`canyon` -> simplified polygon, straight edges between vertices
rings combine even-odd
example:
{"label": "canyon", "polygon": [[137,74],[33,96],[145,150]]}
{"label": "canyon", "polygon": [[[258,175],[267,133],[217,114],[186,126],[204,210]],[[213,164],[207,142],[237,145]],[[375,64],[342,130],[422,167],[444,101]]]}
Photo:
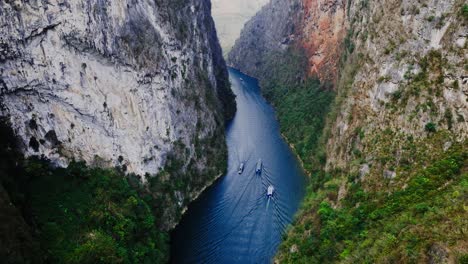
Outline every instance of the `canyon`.
{"label": "canyon", "polygon": [[[227,172],[228,154],[225,134],[236,113],[236,98],[230,87],[227,65],[233,68],[231,74],[246,109],[260,109],[249,101],[248,91],[265,110],[270,108],[256,91],[257,82],[235,70],[257,78],[262,94],[275,110],[267,113],[270,121],[275,113],[283,137],[300,160],[309,177],[307,186],[298,186],[299,179],[290,193],[306,188],[305,197],[274,258],[275,263],[464,263],[468,260],[466,202],[467,196],[468,75],[467,71],[468,5],[462,0],[390,0],[386,1],[350,0],[264,0],[231,2],[213,0],[213,11],[222,41],[220,46],[209,0],[120,0],[116,1],[62,0],[39,1],[5,0],[0,3],[0,255],[6,263],[147,263],[169,261],[169,233],[179,222],[187,208],[206,188]],[[218,193],[225,206],[223,184],[243,179],[237,174],[234,156],[230,157],[230,175],[220,180],[201,200]],[[296,209],[296,204],[287,204],[291,209],[277,231],[277,241]],[[257,258],[268,262],[276,242]],[[193,216],[197,224],[197,212],[212,211],[199,204]],[[198,228],[190,224],[196,249]],[[216,234],[214,244],[228,237],[207,228]],[[296,164],[285,144],[280,149]],[[275,121],[273,125],[274,140],[280,139]],[[263,195],[261,184],[250,195]],[[252,235],[240,232],[239,237],[252,239]],[[251,252],[252,248],[243,243],[243,252]],[[233,41],[247,19],[238,39]],[[287,172],[271,176],[286,177]],[[237,142],[229,148],[234,153]],[[248,131],[250,126],[236,127]],[[174,247],[172,255],[180,257]],[[249,122],[247,117],[236,122]]]}
{"label": "canyon", "polygon": [[[466,150],[468,103],[466,39],[468,6],[462,1],[369,1],[319,0],[289,1],[273,0],[246,24],[228,57],[229,65],[259,79],[264,93],[276,107],[282,131],[304,162],[304,167],[312,174],[310,192],[276,259],[278,263],[368,262],[411,262],[452,263],[466,259],[466,239],[456,229],[466,225],[463,205],[463,184],[466,180]],[[423,202],[432,209],[434,215],[451,215],[447,220],[434,220],[435,216],[417,213]],[[411,203],[392,207],[391,203],[412,196]],[[410,214],[419,225],[409,223],[402,219]],[[452,193],[462,194],[450,202],[445,200]],[[454,171],[443,166],[447,162],[453,162]],[[318,98],[333,95],[333,102]],[[439,175],[443,171],[451,172],[450,177]],[[428,237],[419,234],[429,232],[435,234]],[[333,224],[345,225],[345,231]],[[431,187],[420,183],[427,180]],[[410,238],[417,241],[409,246]],[[308,93],[316,93],[309,100]],[[362,213],[372,218],[361,218]],[[306,106],[315,103],[321,107]]]}

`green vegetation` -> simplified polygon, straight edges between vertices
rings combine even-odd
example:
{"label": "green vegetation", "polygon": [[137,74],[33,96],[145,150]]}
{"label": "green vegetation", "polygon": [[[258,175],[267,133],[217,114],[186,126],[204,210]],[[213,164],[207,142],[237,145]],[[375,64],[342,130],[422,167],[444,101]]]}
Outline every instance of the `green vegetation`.
{"label": "green vegetation", "polygon": [[437,127],[435,126],[437,125],[431,122],[427,123],[425,126],[425,130],[428,132],[432,133],[436,132]]}
{"label": "green vegetation", "polygon": [[447,60],[440,51],[432,50],[425,56],[418,59],[418,64],[420,69],[417,73],[413,73],[414,66],[410,66],[404,76],[407,81],[403,90],[399,89],[398,96],[392,96],[392,103],[390,106],[403,108],[402,107],[406,106],[412,97],[421,97],[422,95],[433,96],[441,96],[441,88],[444,81],[444,69],[447,68]]}
{"label": "green vegetation", "polygon": [[[145,175],[148,183],[142,185],[140,176],[123,174],[127,169],[125,155],[117,157],[121,167],[107,170],[90,168],[82,163],[72,163],[68,169],[52,168],[48,161],[39,159],[25,160],[17,149],[16,140],[5,119],[0,121],[0,258],[3,263],[27,263],[33,260],[38,263],[164,263],[168,261],[169,245],[167,230],[171,230],[180,219],[182,210],[194,197],[203,188],[225,172],[227,164],[227,153],[225,141],[222,111],[223,106],[226,120],[235,114],[235,98],[230,88],[226,68],[217,67],[218,95],[224,98],[221,106],[212,91],[212,87],[207,75],[201,71],[196,71],[186,78],[197,82],[186,82],[188,88],[199,83],[205,84],[206,89],[200,93],[193,89],[172,90],[173,96],[177,96],[187,104],[195,104],[195,110],[200,111],[203,105],[213,110],[221,110],[214,112],[218,129],[208,134],[204,128],[202,119],[195,120],[197,132],[190,141],[194,143],[195,153],[181,141],[174,142],[174,148],[167,155],[167,162],[158,175]],[[37,149],[44,139],[31,137],[29,145]],[[55,133],[46,134],[46,140],[57,141]],[[31,129],[37,129],[37,125],[33,119],[29,125]],[[142,162],[148,162],[153,158],[149,155]],[[172,61],[176,62],[175,56]]]}
{"label": "green vegetation", "polygon": [[130,184],[128,179],[120,170],[91,168],[82,163],[72,162],[67,169],[51,167],[49,161],[36,158],[23,159],[21,153],[16,150],[16,140],[7,123],[3,119],[0,123],[0,155],[1,159],[0,164],[0,208],[1,230],[0,235],[2,263],[165,263],[168,259],[168,233],[159,230],[161,219],[156,218],[148,205]]}
{"label": "green vegetation", "polygon": [[[1,117],[0,122],[0,256],[3,263],[27,263],[41,255],[39,244],[33,237],[30,226],[31,222],[25,222],[31,218],[22,217],[29,214],[30,210],[28,205],[29,197],[27,196],[26,187],[28,180],[25,174],[21,169],[22,166],[14,165],[23,157],[16,147],[16,140],[6,122]],[[32,127],[37,124],[31,123]]]}
{"label": "green vegetation", "polygon": [[[406,187],[392,193],[365,190],[352,176],[343,179],[348,187],[348,195],[340,202],[341,206],[337,208],[333,206],[337,188],[327,188],[341,174],[321,175],[327,182],[310,190],[299,217],[281,246],[279,258],[285,263],[327,263],[339,261],[347,263],[414,263],[436,257],[438,252],[434,248],[461,245],[466,238],[466,207],[464,203],[468,194],[467,156],[466,145],[458,145],[453,147],[439,159],[433,162],[431,166],[408,172],[411,176]],[[289,250],[294,245],[299,250],[293,253]],[[462,260],[467,256],[461,253],[457,256]]]}
{"label": "green vegetation", "polygon": [[307,170],[312,170],[313,164],[324,161],[318,161],[315,154],[325,123],[325,118],[330,110],[330,106],[334,98],[334,94],[330,89],[330,85],[321,83],[317,80],[312,78],[306,78],[307,61],[300,51],[292,49],[284,53],[272,54],[267,60],[265,71],[261,76],[270,76],[265,80],[261,81],[261,85],[263,93],[268,100],[275,106],[278,118],[281,125],[281,132],[294,147],[296,152],[303,161]]}
{"label": "green vegetation", "polygon": [[26,162],[25,170],[30,180],[31,210],[38,227],[40,244],[49,254],[49,260],[55,263],[130,263],[163,262],[167,260],[168,242],[167,234],[157,231],[155,220],[149,207],[130,186],[125,176],[115,170],[93,169],[87,168],[84,163],[71,163],[67,169],[56,169],[50,168],[47,162],[35,159],[31,159]]}
{"label": "green vegetation", "polygon": [[[72,162],[67,169],[50,167],[49,161],[32,158],[22,162],[21,166],[15,169],[23,175],[17,175],[26,180],[23,187],[26,192],[13,194],[28,197],[24,202],[28,204],[25,211],[34,225],[33,243],[36,247],[34,255],[26,257],[27,261],[34,259],[39,263],[160,263],[168,260],[168,237],[166,233],[158,230],[155,219],[150,208],[130,185],[126,177],[116,170],[93,169],[89,168],[83,163]],[[15,256],[6,263],[14,263],[19,261],[19,256]]]}
{"label": "green vegetation", "polygon": [[[144,200],[150,205],[156,219],[162,219],[158,223],[159,226],[166,230],[171,228],[170,224],[177,223],[181,216],[181,206],[177,203],[182,202],[185,206],[194,198],[187,195],[180,197],[176,197],[174,193],[179,192],[186,194],[193,194],[195,190],[200,190],[215,179],[215,177],[221,175],[227,168],[227,161],[225,153],[227,153],[226,146],[222,140],[222,134],[218,134],[208,139],[200,139],[197,137],[194,139],[196,160],[201,160],[207,157],[207,166],[203,169],[198,168],[194,158],[190,160],[190,151],[182,142],[178,141],[175,144],[174,152],[169,154],[167,158],[166,165],[155,177],[148,177],[148,184],[142,186],[140,182],[132,177],[132,185],[136,187]],[[221,126],[219,133],[222,133]],[[184,198],[180,202],[179,198]],[[190,163],[186,164],[187,160]],[[182,169],[186,166],[185,170]]]}
{"label": "green vegetation", "polygon": [[[356,107],[349,108],[360,103],[347,104],[350,93],[354,96],[366,88],[362,82],[355,83],[354,76],[364,63],[374,63],[359,45],[354,45],[353,40],[357,39],[350,30],[344,41],[341,70],[337,93],[331,106],[327,106],[328,113],[323,130],[314,130],[317,141],[304,160],[304,167],[312,174],[306,197],[294,222],[289,229],[277,255],[278,263],[441,263],[446,258],[457,263],[465,263],[468,258],[466,243],[468,209],[466,205],[468,194],[468,146],[466,141],[461,141],[451,130],[461,118],[448,107],[442,112],[444,107],[437,103],[445,87],[446,70],[451,68],[446,52],[431,50],[423,57],[403,51],[396,52],[396,59],[412,62],[405,76],[406,81],[391,97],[391,101],[385,104],[388,110],[387,119],[399,118],[415,102],[409,120],[414,120],[421,112],[432,121],[415,128],[414,134],[398,130],[398,126],[391,125],[380,127],[359,120],[372,111]],[[331,130],[339,115],[349,131],[338,134]],[[327,157],[323,149],[330,138],[336,146],[331,152],[338,157]],[[439,17],[429,17],[428,21],[437,22],[436,27],[444,27],[445,15]],[[390,40],[383,54],[393,54],[398,45]],[[304,119],[295,123],[299,130],[310,123]],[[328,158],[336,160],[326,171],[323,163]],[[387,83],[389,76],[381,76],[377,81]],[[278,110],[281,127],[286,123],[281,118],[282,112]],[[349,115],[341,115],[344,105]],[[303,138],[311,137],[307,133]],[[356,96],[355,100],[363,99]]]}
{"label": "green vegetation", "polygon": [[[273,96],[279,121],[281,125],[281,132],[294,147],[296,152],[303,161],[307,164],[312,164],[316,162],[311,159],[315,158],[314,154],[318,147],[318,143],[325,123],[325,117],[329,111],[330,105],[333,99],[333,92],[324,90],[317,80],[307,80],[302,84],[295,87],[286,88],[288,91],[281,95],[279,94],[280,90],[279,86],[270,86],[275,93]],[[311,170],[313,166],[306,166],[306,169]]]}
{"label": "green vegetation", "polygon": [[461,13],[465,20],[468,20],[468,4],[464,4],[462,8]]}

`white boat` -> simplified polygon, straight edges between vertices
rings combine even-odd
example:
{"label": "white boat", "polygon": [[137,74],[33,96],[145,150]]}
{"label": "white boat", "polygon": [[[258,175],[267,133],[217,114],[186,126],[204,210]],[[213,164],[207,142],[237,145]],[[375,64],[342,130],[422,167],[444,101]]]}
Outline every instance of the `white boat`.
{"label": "white boat", "polygon": [[245,164],[242,162],[239,167],[238,174],[242,174],[244,170]]}
{"label": "white boat", "polygon": [[257,174],[261,174],[263,165],[262,160],[263,159],[259,159],[256,166],[256,172]]}
{"label": "white boat", "polygon": [[267,197],[272,197],[275,189],[274,188],[271,184],[267,189]]}

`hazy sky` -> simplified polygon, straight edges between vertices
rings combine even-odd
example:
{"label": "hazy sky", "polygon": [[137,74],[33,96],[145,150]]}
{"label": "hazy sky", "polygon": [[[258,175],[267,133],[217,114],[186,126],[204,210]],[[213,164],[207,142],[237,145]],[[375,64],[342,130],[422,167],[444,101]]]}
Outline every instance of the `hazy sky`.
{"label": "hazy sky", "polygon": [[212,11],[221,45],[225,54],[229,51],[240,34],[240,32],[245,22],[249,20],[262,6],[266,4],[269,0],[212,0]]}

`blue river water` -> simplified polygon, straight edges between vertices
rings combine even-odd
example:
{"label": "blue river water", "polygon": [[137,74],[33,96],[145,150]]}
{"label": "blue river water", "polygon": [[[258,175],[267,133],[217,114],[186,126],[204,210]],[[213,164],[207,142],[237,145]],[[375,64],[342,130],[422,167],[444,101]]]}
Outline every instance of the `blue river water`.
{"label": "blue river water", "polygon": [[[273,108],[262,97],[256,80],[233,69],[228,69],[233,91],[237,97],[238,111],[234,119],[226,128],[228,149],[229,153],[227,174],[210,187],[191,205],[172,235],[171,263],[271,263],[287,225],[291,222],[304,194],[305,177],[296,158],[281,136]],[[261,174],[256,174],[256,164],[260,158],[264,162]],[[271,184],[275,189],[272,199],[267,197],[267,189]],[[238,173],[239,165],[245,162],[245,168],[242,174]]]}

